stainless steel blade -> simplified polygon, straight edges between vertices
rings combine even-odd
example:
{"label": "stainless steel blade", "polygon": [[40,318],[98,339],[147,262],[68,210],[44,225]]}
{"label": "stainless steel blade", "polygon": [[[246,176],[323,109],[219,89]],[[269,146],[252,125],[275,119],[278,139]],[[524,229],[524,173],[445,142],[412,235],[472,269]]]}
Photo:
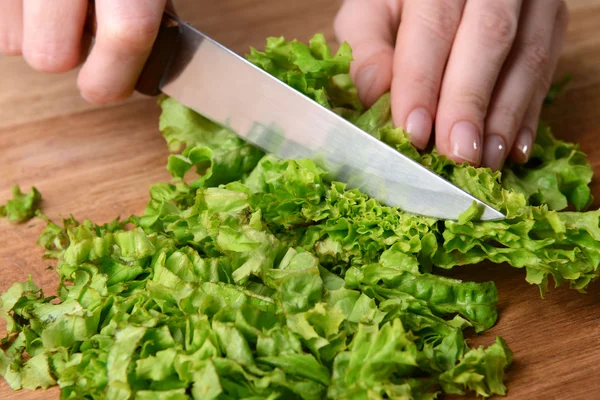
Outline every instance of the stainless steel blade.
{"label": "stainless steel blade", "polygon": [[357,188],[387,205],[400,207],[406,212],[443,219],[455,219],[476,201],[483,209],[481,220],[495,220],[504,218],[503,214],[472,196],[303,95],[258,68],[190,26],[183,24],[178,48],[161,85],[161,91],[218,123],[231,129],[243,138],[268,152],[285,159],[311,158],[334,179],[347,183],[349,187]]}

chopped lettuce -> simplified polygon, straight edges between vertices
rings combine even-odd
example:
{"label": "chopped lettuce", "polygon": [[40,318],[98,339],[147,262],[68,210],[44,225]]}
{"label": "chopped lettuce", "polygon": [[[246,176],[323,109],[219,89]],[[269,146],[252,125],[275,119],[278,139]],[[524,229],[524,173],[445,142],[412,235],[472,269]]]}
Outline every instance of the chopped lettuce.
{"label": "chopped lettuce", "polygon": [[352,55],[350,47],[347,43],[342,44],[336,54],[332,53],[323,35],[317,34],[310,41],[309,45],[296,41],[287,41],[282,37],[267,39],[264,53],[253,48],[247,57],[249,61],[324,106],[351,120],[359,115],[363,108],[358,97],[357,92],[348,74]]}
{"label": "chopped lettuce", "polygon": [[545,204],[554,210],[563,210],[571,203],[578,212],[587,208],[593,201],[589,186],[593,176],[593,172],[584,153],[579,150],[578,146],[555,139],[552,135],[547,125],[541,124],[537,134],[537,138],[529,162],[523,165],[510,165],[503,173],[503,186],[524,194],[531,205],[540,205]]}
{"label": "chopped lettuce", "polygon": [[[465,329],[482,332],[496,323],[498,294],[493,282],[473,283],[435,275],[437,269],[488,261],[525,268],[527,280],[545,292],[550,278],[581,291],[598,276],[600,249],[599,212],[558,212],[570,204],[580,211],[590,204],[591,167],[576,146],[554,139],[547,127],[541,127],[531,161],[523,166],[509,165],[502,174],[453,163],[436,152],[418,153],[403,130],[391,126],[390,95],[384,95],[372,108],[363,111],[348,73],[352,53],[346,44],[333,54],[320,34],[307,45],[281,38],[269,38],[265,52],[252,49],[248,60],[405,154],[506,213],[508,218],[499,222],[476,222],[477,209],[470,209],[456,222],[414,216],[385,205],[342,183],[325,181],[325,173],[311,160],[279,160],[242,141],[236,135],[168,98],[161,98],[160,127],[171,151],[167,166],[174,181],[153,185],[144,214],[102,225],[67,217],[59,224],[49,221],[38,242],[48,257],[57,259],[58,296],[48,298],[31,280],[15,284],[0,297],[0,315],[7,321],[7,336],[1,342],[0,373],[14,390],[60,386],[62,399],[433,399],[443,394],[505,395],[504,371],[512,363],[512,352],[500,337],[488,347],[470,348],[465,339]],[[40,195],[34,188],[28,196],[16,191],[15,199],[0,210],[18,221],[32,216]]]}
{"label": "chopped lettuce", "polygon": [[[471,352],[463,338],[463,329],[472,326],[481,331],[495,322],[497,295],[493,284],[467,283],[418,272],[418,264],[400,251],[388,250],[379,264],[350,269],[343,279],[324,268],[316,255],[303,249],[286,246],[269,229],[250,202],[251,192],[242,185],[235,188],[203,188],[198,190],[194,204],[160,233],[138,227],[128,231],[118,222],[104,226],[69,221],[63,229],[43,233],[49,248],[57,251],[64,243],[49,238],[67,238],[68,243],[58,254],[57,271],[61,282],[57,299],[46,297],[32,281],[15,285],[0,298],[2,314],[8,323],[9,335],[3,342],[8,349],[0,355],[2,372],[14,389],[44,387],[58,383],[64,398],[121,398],[170,396],[199,399],[218,398],[274,397],[308,399],[341,398],[362,393],[412,393],[416,397],[448,387],[454,392],[463,388],[454,371]],[[503,367],[490,371],[476,389],[481,393],[501,393]],[[473,374],[486,367],[487,359],[477,354],[478,363],[464,367]],[[185,224],[196,234],[181,236],[169,227]],[[342,371],[346,368],[359,376],[357,381]],[[428,376],[427,385],[414,377]]]}
{"label": "chopped lettuce", "polygon": [[34,187],[27,193],[22,193],[19,185],[14,185],[11,190],[12,194],[12,199],[7,201],[6,205],[0,205],[0,217],[7,217],[10,222],[15,223],[22,223],[32,218],[38,209],[41,202],[41,193]]}

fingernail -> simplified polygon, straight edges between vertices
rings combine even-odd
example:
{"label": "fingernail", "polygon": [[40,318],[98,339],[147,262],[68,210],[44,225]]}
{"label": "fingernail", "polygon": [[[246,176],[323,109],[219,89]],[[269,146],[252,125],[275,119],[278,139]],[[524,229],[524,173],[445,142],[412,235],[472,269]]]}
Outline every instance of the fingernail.
{"label": "fingernail", "polygon": [[428,110],[424,108],[415,108],[409,115],[406,122],[406,130],[410,136],[411,140],[415,146],[422,149],[426,147],[432,130],[432,117]]}
{"label": "fingernail", "polygon": [[362,92],[362,99],[366,98],[377,77],[378,71],[378,65],[372,65],[363,69],[359,74],[357,78],[355,83],[358,90]]}
{"label": "fingernail", "polygon": [[515,149],[516,147],[515,157],[519,163],[524,163],[528,161],[533,145],[533,134],[532,130],[528,128],[523,128],[519,133],[517,137],[516,144]]}
{"label": "fingernail", "polygon": [[481,157],[481,141],[479,131],[475,125],[470,122],[464,121],[454,123],[450,136],[451,149],[454,156],[464,161],[477,165],[479,164]]}
{"label": "fingernail", "polygon": [[483,158],[482,165],[487,167],[493,170],[493,171],[497,171],[501,169],[504,163],[506,156],[506,145],[504,140],[501,136],[497,135],[491,135],[485,137],[483,154]]}

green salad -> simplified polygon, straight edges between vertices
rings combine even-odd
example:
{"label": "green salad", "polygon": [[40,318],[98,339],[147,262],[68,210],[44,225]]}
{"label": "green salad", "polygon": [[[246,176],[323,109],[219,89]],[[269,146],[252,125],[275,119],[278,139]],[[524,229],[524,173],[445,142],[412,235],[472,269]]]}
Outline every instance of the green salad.
{"label": "green salad", "polygon": [[[61,386],[61,399],[271,399],[433,399],[443,394],[505,395],[504,371],[512,362],[512,352],[501,337],[486,347],[469,348],[463,333],[468,327],[482,333],[497,321],[497,292],[494,283],[465,282],[436,275],[436,271],[487,261],[525,269],[527,281],[546,293],[551,280],[582,292],[599,275],[600,251],[599,211],[582,212],[593,202],[589,187],[593,172],[584,154],[574,145],[555,139],[547,126],[541,124],[530,161],[524,165],[507,165],[502,173],[453,163],[436,152],[419,153],[410,143],[406,132],[391,125],[389,94],[384,96],[370,109],[363,109],[348,74],[352,50],[345,44],[333,55],[322,35],[317,35],[307,44],[270,37],[263,53],[253,48],[247,58],[259,67],[508,215],[506,221],[477,223],[478,208],[468,209],[458,221],[442,221],[403,213],[341,183],[324,181],[325,173],[310,160],[278,160],[170,98],[161,98],[160,128],[172,153],[166,165],[174,181],[153,185],[144,214],[100,225],[67,217],[59,224],[49,221],[38,242],[57,263],[58,297],[46,297],[32,280],[15,284],[0,297],[0,310],[8,331],[0,352],[0,373],[14,390]],[[22,193],[15,187],[14,197],[0,212],[16,223],[32,217],[40,200],[39,192]]]}

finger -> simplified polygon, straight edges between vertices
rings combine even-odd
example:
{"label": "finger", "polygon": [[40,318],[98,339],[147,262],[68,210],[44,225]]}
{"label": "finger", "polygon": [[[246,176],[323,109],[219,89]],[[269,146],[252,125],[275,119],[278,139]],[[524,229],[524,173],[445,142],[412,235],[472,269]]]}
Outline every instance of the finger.
{"label": "finger", "polygon": [[[525,114],[537,91],[549,84],[551,74],[550,63],[550,56],[552,47],[554,26],[559,2],[554,0],[531,0],[524,3],[519,25],[521,28],[517,35],[514,45],[495,90],[495,94],[489,109],[486,123],[484,143],[484,151],[482,165],[495,170],[501,169],[510,149],[512,148],[524,118]],[[533,132],[528,131],[522,133],[524,144],[529,150],[532,146],[525,143],[531,141]]]}
{"label": "finger", "polygon": [[354,61],[351,65],[351,74],[356,85],[361,101],[367,106],[372,105],[380,96],[389,91],[392,78],[392,71],[394,47],[394,40],[399,22],[400,10],[400,0],[381,0],[373,2],[372,0],[346,0],[335,19],[334,26],[338,40],[348,42],[353,50]]}
{"label": "finger", "polygon": [[420,148],[426,147],[430,137],[444,70],[460,20],[465,0],[412,0],[406,2],[402,11],[402,21],[398,32],[394,63],[394,75],[392,85],[392,107],[394,123],[405,128],[410,135],[414,145]]}
{"label": "finger", "polygon": [[61,0],[23,0],[23,56],[30,66],[39,71],[55,73],[65,72],[77,66],[81,60],[82,40],[88,2],[84,0],[70,0],[68,6]]}
{"label": "finger", "polygon": [[165,7],[166,10],[171,12],[175,14],[177,13],[175,7],[173,0],[168,0]]}
{"label": "finger", "polygon": [[[534,143],[542,107],[545,98],[549,90],[553,74],[556,68],[566,33],[568,22],[568,12],[564,1],[559,1],[554,19],[554,30],[550,47],[548,61],[545,65],[539,65],[541,73],[537,89],[527,110],[521,125],[518,131],[518,135],[511,151],[510,157],[514,162],[524,163],[529,159],[530,153]],[[538,2],[546,4],[543,0],[538,0]]]}
{"label": "finger", "polygon": [[7,55],[20,55],[22,46],[22,35],[23,31],[22,24],[22,0],[0,0],[0,29],[0,53]]}
{"label": "finger", "polygon": [[105,103],[123,100],[132,94],[138,77],[150,52],[159,29],[166,0],[97,0],[95,5],[97,21],[96,41],[93,48],[79,75],[78,83],[82,96],[91,103]]}
{"label": "finger", "polygon": [[485,117],[493,90],[504,62],[512,46],[517,30],[517,26],[522,0],[478,0],[467,2],[443,79],[442,87],[436,121],[436,144],[440,152],[457,162],[468,162],[478,166],[481,160],[482,137]]}

